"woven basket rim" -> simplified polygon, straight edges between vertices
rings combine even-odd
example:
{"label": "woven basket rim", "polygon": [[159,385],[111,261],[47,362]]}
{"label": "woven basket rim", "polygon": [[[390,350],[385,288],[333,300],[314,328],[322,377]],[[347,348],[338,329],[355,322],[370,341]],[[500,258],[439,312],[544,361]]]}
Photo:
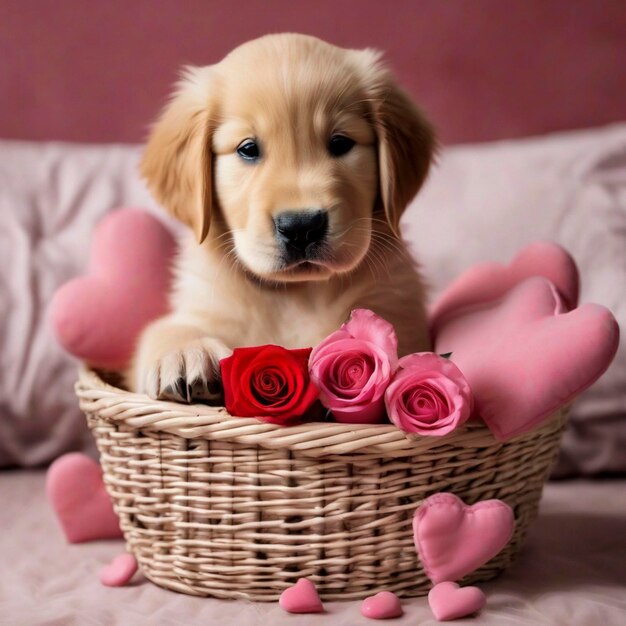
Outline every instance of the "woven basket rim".
{"label": "woven basket rim", "polygon": [[[484,423],[476,421],[468,423],[445,436],[421,436],[406,433],[392,424],[347,424],[335,422],[310,422],[287,427],[263,422],[258,419],[232,416],[224,408],[202,404],[185,404],[151,399],[147,396],[123,390],[104,381],[97,372],[84,365],[80,369],[75,389],[82,410],[87,413],[97,413],[106,420],[133,428],[173,434],[186,439],[203,438],[213,440],[225,440],[272,449],[287,448],[312,457],[359,452],[395,457],[424,452],[444,447],[473,449],[494,443],[495,438]],[[569,406],[557,410],[541,427],[506,442],[523,441],[559,429]]]}

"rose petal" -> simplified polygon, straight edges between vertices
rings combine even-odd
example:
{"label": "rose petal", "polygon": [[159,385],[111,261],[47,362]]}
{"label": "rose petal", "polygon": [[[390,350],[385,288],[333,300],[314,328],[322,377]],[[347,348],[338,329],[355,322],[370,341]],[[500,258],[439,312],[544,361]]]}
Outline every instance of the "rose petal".
{"label": "rose petal", "polygon": [[436,354],[431,352],[412,353],[398,360],[398,375],[403,375],[410,369],[418,369],[425,372],[432,371],[440,373],[458,383],[461,381],[466,382],[465,378],[455,363]]}
{"label": "rose petal", "polygon": [[[320,390],[320,399],[325,406],[333,411],[338,408],[348,407],[354,405],[368,404],[381,398],[391,378],[391,366],[384,351],[372,344],[353,339],[340,340],[319,353],[316,361],[312,362],[310,372],[313,380]],[[332,373],[338,363],[345,359],[347,354],[355,348],[372,357],[372,362],[374,369],[369,379],[363,384],[363,388],[347,391],[338,387],[335,383]]]}
{"label": "rose petal", "polygon": [[327,351],[331,347],[337,342],[341,340],[349,340],[354,338],[347,331],[343,330],[337,330],[330,335],[314,348],[313,349],[310,355],[310,363],[314,361],[318,358],[318,354],[322,351]]}
{"label": "rose petal", "polygon": [[348,406],[344,408],[336,408],[332,410],[332,414],[338,422],[347,423],[359,423],[368,424],[381,422],[385,415],[385,408],[384,397],[381,396],[379,399],[369,404],[356,406]]}
{"label": "rose petal", "polygon": [[349,321],[342,325],[341,330],[345,330],[354,338],[370,342],[379,347],[386,353],[394,370],[398,362],[397,349],[397,337],[393,325],[383,318],[379,316],[372,311],[367,309],[356,309],[352,311]]}
{"label": "rose petal", "polygon": [[353,351],[346,354],[341,358],[336,359],[330,372],[334,385],[343,391],[352,391],[362,388],[366,382],[371,376],[375,368],[375,364],[370,355]]}
{"label": "rose petal", "polygon": [[258,347],[236,348],[230,357],[222,360],[220,364],[222,375],[226,408],[231,414],[246,417],[259,417],[267,421],[284,424],[292,422],[300,418],[317,398],[318,392],[308,373],[308,362],[312,349],[288,350],[279,346],[268,345]]}
{"label": "rose petal", "polygon": [[253,354],[246,349],[242,348],[236,348],[230,356],[221,360],[220,365],[225,405],[227,409],[232,415],[248,416],[255,416],[256,406],[249,402],[247,396],[239,392],[241,380],[241,369],[245,367],[246,363],[253,358]]}
{"label": "rose petal", "polygon": [[423,435],[441,436],[450,432],[465,422],[470,416],[472,404],[472,396],[467,382],[458,368],[447,360],[432,353],[417,353],[400,359],[398,370],[385,393],[385,403],[390,420],[400,428],[406,431]]}
{"label": "rose petal", "polygon": [[311,378],[318,387],[322,404],[331,410],[338,421],[369,422],[380,421],[384,416],[384,392],[391,379],[397,360],[397,339],[392,325],[371,311],[364,309],[358,309],[352,312],[351,319],[338,330],[330,335],[312,351],[309,364]]}

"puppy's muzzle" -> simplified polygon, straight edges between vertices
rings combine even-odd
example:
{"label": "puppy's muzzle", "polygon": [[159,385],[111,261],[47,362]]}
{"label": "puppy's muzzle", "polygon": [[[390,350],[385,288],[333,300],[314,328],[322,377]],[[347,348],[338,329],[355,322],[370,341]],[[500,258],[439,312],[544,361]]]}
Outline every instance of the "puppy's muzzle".
{"label": "puppy's muzzle", "polygon": [[285,262],[295,262],[319,259],[321,255],[328,230],[328,213],[324,210],[303,211],[285,211],[273,217],[276,238],[282,245],[284,249]]}

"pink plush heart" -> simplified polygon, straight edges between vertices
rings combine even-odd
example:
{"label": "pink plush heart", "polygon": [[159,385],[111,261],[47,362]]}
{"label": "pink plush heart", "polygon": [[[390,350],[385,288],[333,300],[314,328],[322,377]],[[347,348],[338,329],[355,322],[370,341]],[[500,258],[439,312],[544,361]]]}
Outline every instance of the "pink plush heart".
{"label": "pink plush heart", "polygon": [[449,493],[438,493],[426,499],[417,510],[413,519],[414,539],[417,551],[426,574],[433,583],[459,580],[479,568],[498,554],[510,541],[515,525],[512,509],[505,503],[499,500],[488,500],[479,502],[471,506],[465,505],[456,495]]}
{"label": "pink plush heart", "polygon": [[94,366],[110,369],[121,369],[126,366],[132,354],[137,336],[147,323],[165,313],[168,308],[168,292],[170,280],[170,266],[175,250],[174,238],[162,223],[143,210],[130,208],[116,211],[110,214],[99,223],[94,234],[88,273],[85,277],[75,279],[62,286],[56,293],[51,304],[50,319],[57,339],[68,352]]}
{"label": "pink plush heart", "polygon": [[67,540],[71,543],[78,543],[95,540],[122,537],[118,519],[114,512],[111,501],[104,487],[100,466],[93,460],[81,453],[70,453],[60,457],[52,463],[47,472],[46,489],[48,499],[58,519]]}
{"label": "pink plush heart", "polygon": [[279,601],[280,607],[287,612],[292,613],[320,613],[324,611],[323,605],[313,582],[305,578],[300,578],[296,584],[282,592]]}
{"label": "pink plush heart", "polygon": [[554,284],[568,310],[575,308],[578,302],[579,286],[579,274],[574,260],[564,248],[552,242],[540,241],[531,244],[522,249],[508,266],[489,262],[475,265],[464,272],[446,288],[433,305],[430,312],[431,327],[434,333],[447,316],[467,307],[484,304],[502,297],[515,285],[532,276],[543,276]]}
{"label": "pink plush heart", "polygon": [[544,278],[534,277],[524,281],[512,289],[503,299],[448,318],[440,327],[435,342],[437,353],[453,352],[451,358],[463,373],[473,392],[477,411],[498,439],[504,441],[535,428],[548,416],[571,400],[598,379],[611,363],[619,344],[619,328],[612,314],[604,307],[590,303],[568,313],[552,284]]}
{"label": "pink plush heart", "polygon": [[429,605],[435,617],[439,621],[448,621],[468,616],[479,611],[484,607],[486,600],[484,593],[477,587],[470,586],[461,588],[459,585],[453,582],[441,582],[433,587],[428,594],[428,599]]}
{"label": "pink plush heart", "polygon": [[362,602],[361,609],[362,615],[371,619],[387,619],[399,617],[403,615],[403,610],[399,598],[393,593],[388,591],[384,591],[367,598]]}
{"label": "pink plush heart", "polygon": [[124,553],[114,558],[112,562],[102,568],[100,572],[100,580],[103,585],[113,587],[125,586],[132,578],[138,569],[138,565],[136,559],[132,554]]}

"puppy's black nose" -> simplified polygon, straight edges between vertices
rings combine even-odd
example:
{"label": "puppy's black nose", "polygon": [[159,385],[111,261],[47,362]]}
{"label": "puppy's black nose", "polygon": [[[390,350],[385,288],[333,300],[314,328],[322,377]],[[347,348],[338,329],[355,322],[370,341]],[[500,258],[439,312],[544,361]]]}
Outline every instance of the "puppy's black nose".
{"label": "puppy's black nose", "polygon": [[273,217],[275,226],[277,239],[281,241],[291,248],[303,253],[306,251],[307,247],[323,240],[326,235],[328,228],[328,215],[326,211],[322,210],[316,211],[289,211],[283,212]]}

